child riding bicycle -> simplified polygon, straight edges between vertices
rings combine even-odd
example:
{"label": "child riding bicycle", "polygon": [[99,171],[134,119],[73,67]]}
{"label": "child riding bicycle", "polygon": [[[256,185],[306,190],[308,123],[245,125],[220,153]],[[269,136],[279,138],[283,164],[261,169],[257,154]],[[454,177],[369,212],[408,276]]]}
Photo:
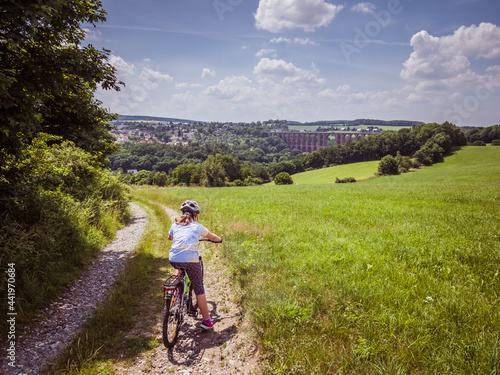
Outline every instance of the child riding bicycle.
{"label": "child riding bicycle", "polygon": [[188,276],[191,282],[191,286],[195,292],[197,303],[202,315],[203,320],[200,326],[203,330],[213,329],[213,323],[209,316],[208,306],[203,283],[203,276],[198,254],[198,242],[200,236],[205,237],[214,242],[222,242],[222,238],[212,233],[201,224],[197,223],[198,216],[200,212],[200,208],[196,202],[191,200],[184,201],[180,208],[182,214],[180,218],[176,218],[170,229],[168,239],[173,240],[172,247],[169,253],[169,259],[172,266],[177,269],[177,276],[181,276],[181,269],[185,269]]}

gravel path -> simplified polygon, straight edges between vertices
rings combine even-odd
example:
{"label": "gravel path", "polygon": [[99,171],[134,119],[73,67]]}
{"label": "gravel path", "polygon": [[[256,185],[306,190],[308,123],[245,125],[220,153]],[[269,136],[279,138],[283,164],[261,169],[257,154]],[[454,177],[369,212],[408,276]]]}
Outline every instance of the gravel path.
{"label": "gravel path", "polygon": [[[124,268],[127,261],[132,254],[144,231],[146,224],[146,213],[136,205],[132,203],[130,205],[133,216],[128,226],[118,231],[115,240],[99,253],[96,258],[86,270],[82,272],[81,276],[63,291],[56,301],[42,311],[32,323],[19,332],[16,343],[16,368],[9,367],[4,354],[0,358],[0,374],[38,374],[42,372],[45,366],[53,361],[72,341],[90,315],[94,312],[98,304],[103,302],[112,287],[116,277]],[[5,353],[5,348],[0,348],[1,352]]]}
{"label": "gravel path", "polygon": [[[155,375],[160,374],[201,375],[260,374],[260,358],[254,329],[249,319],[242,314],[237,303],[237,297],[240,291],[236,283],[232,283],[230,273],[223,265],[218,255],[219,245],[203,243],[200,247],[200,252],[203,257],[205,269],[204,283],[211,317],[214,321],[214,330],[205,332],[199,328],[201,321],[201,313],[195,318],[187,316],[181,328],[178,341],[172,350],[168,350],[163,344],[155,349],[138,355],[133,361],[116,365],[115,370],[120,374],[146,374]],[[162,342],[162,330],[163,312],[155,318],[156,324],[145,332],[134,332],[134,335],[140,335],[153,336],[157,341]],[[179,216],[179,212],[166,208],[167,212],[172,219]]]}

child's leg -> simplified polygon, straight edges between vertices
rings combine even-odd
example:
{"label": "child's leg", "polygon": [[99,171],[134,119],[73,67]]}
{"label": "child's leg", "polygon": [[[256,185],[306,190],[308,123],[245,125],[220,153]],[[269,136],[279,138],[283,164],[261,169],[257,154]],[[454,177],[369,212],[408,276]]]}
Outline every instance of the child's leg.
{"label": "child's leg", "polygon": [[201,312],[203,319],[207,319],[209,318],[209,314],[207,301],[206,296],[205,294],[201,294],[196,296],[197,302]]}

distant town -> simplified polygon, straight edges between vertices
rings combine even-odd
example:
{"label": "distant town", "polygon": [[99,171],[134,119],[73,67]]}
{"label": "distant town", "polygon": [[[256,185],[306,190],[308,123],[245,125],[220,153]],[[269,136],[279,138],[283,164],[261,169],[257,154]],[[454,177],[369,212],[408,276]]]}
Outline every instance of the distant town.
{"label": "distant town", "polygon": [[411,127],[422,123],[407,121],[384,121],[380,120],[328,121],[308,123],[289,122],[285,120],[272,120],[247,123],[241,122],[237,123],[229,122],[207,122],[176,119],[161,120],[156,118],[125,116],[113,122],[116,128],[112,132],[118,143],[136,142],[141,143],[159,143],[168,145],[187,144],[191,141],[202,142],[230,142],[242,127],[263,131],[274,132],[352,132],[377,134],[389,127],[396,130],[402,127]]}

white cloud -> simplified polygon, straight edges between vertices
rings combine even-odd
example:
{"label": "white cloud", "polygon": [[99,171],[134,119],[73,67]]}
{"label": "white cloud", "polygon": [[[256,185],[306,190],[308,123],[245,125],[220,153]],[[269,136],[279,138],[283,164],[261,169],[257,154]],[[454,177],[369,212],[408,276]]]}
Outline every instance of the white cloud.
{"label": "white cloud", "polygon": [[170,75],[161,73],[148,68],[144,68],[139,76],[139,80],[141,81],[145,88],[150,89],[154,89],[158,88],[161,84],[170,82],[174,79]]}
{"label": "white cloud", "polygon": [[226,78],[222,80],[216,85],[210,86],[205,89],[202,94],[216,97],[220,99],[228,99],[232,101],[242,101],[247,100],[252,97],[252,93],[254,90],[252,87],[252,81],[244,76],[232,76]]}
{"label": "white cloud", "polygon": [[374,12],[376,7],[375,6],[374,4],[364,2],[366,3],[359,3],[353,6],[352,6],[351,10],[354,12],[359,13],[363,13],[370,14]]}
{"label": "white cloud", "polygon": [[401,77],[406,80],[449,80],[449,84],[459,83],[471,78],[472,73],[470,69],[471,65],[469,58],[477,59],[482,58],[491,59],[500,57],[500,27],[489,23],[482,23],[478,26],[473,25],[469,27],[462,26],[451,35],[440,37],[434,37],[426,31],[421,31],[412,37],[411,44],[414,50],[407,61],[403,64],[404,68],[401,72]]}
{"label": "white cloud", "polygon": [[297,67],[291,63],[288,63],[283,60],[272,59],[266,58],[262,58],[258,64],[254,68],[254,73],[258,76],[261,81],[266,78],[271,80],[275,79],[279,80],[282,85],[285,85],[299,87],[301,84],[303,89],[325,85],[325,80],[317,77],[317,69],[313,66],[313,71],[305,70]]}
{"label": "white cloud", "polygon": [[289,44],[293,41],[291,39],[282,37],[278,37],[280,38],[273,38],[268,42],[273,43],[285,43]]}
{"label": "white cloud", "polygon": [[110,55],[108,60],[110,64],[116,68],[118,77],[128,77],[134,75],[136,69],[134,65],[133,64],[129,64],[124,60],[120,57],[115,55]]}
{"label": "white cloud", "polygon": [[[173,77],[167,74],[162,73],[147,67],[142,67],[139,74],[135,65],[127,62],[121,57],[114,55],[110,55],[108,62],[116,68],[116,75],[118,79],[124,81],[126,85],[118,93],[111,90],[97,90],[96,97],[103,102],[114,111],[124,114],[133,113],[144,108],[150,103],[153,98],[151,91],[160,89],[164,90],[168,87],[173,87],[167,84],[173,82]],[[148,63],[151,61],[142,61]]]}
{"label": "white cloud", "polygon": [[343,6],[330,4],[322,0],[260,0],[259,4],[255,17],[257,28],[273,32],[279,32],[285,29],[301,28],[306,31],[313,31],[317,27],[328,25],[343,8]]}
{"label": "white cloud", "polygon": [[301,69],[295,67],[292,63],[288,63],[283,60],[279,60],[266,58],[263,58],[254,68],[254,74],[262,75],[285,76],[295,76],[300,74]]}
{"label": "white cloud", "polygon": [[256,57],[260,57],[265,55],[268,54],[274,54],[272,55],[276,56],[276,49],[261,49],[256,53]]}
{"label": "white cloud", "polygon": [[319,98],[320,97],[331,98],[336,98],[340,95],[331,89],[326,89],[318,93]]}
{"label": "white cloud", "polygon": [[347,93],[351,90],[351,86],[347,84],[346,84],[342,86],[338,86],[335,90],[330,89],[326,89],[318,93],[318,97],[332,98],[336,99]]}
{"label": "white cloud", "polygon": [[203,68],[201,77],[203,78],[208,77],[213,77],[215,74],[215,72],[207,68]]}
{"label": "white cloud", "polygon": [[195,88],[200,88],[204,86],[203,84],[193,83],[178,83],[174,85],[176,89]]}
{"label": "white cloud", "polygon": [[294,43],[302,45],[309,45],[318,46],[320,45],[316,42],[312,41],[308,38],[295,38],[294,41]]}
{"label": "white cloud", "polygon": [[346,84],[342,86],[338,86],[336,90],[337,92],[341,92],[344,93],[350,91],[351,87],[350,85]]}
{"label": "white cloud", "polygon": [[296,44],[304,45],[308,45],[319,46],[318,42],[313,41],[308,38],[297,38],[299,37],[294,38],[294,40],[288,38],[280,37],[278,38],[273,38],[268,42],[271,43],[282,43],[291,44],[292,42]]}

